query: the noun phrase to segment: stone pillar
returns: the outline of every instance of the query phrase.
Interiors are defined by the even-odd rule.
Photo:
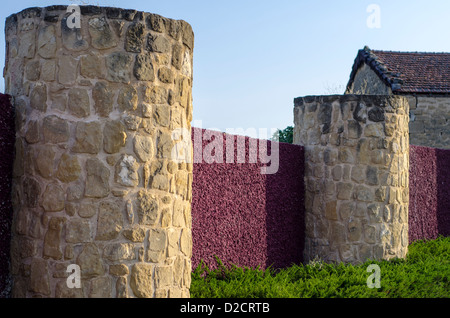
[[[190,131],[192,115],[192,87],[193,33],[190,25],[184,21],[168,19],[155,14],[107,7],[82,6],[80,10],[67,12],[67,6],[53,6],[44,8],[29,8],[7,18],[5,27],[7,50],[5,72],[6,92],[13,96],[16,113],[16,156],[14,164],[13,200],[14,210],[12,254],[13,297],[189,297],[192,246],[190,205],[191,199],[192,163],[178,163],[170,156],[173,145],[172,132],[180,128]],[[81,288],[69,288],[67,281],[75,282],[77,270],[66,271],[71,264],[79,265],[81,273]]]
[[[394,96],[337,95],[335,96],[311,96],[295,99],[294,118],[295,123],[294,136],[294,143],[305,146],[305,192],[306,224],[305,261],[317,258],[329,262],[359,263],[371,259],[405,258],[408,244],[409,164],[408,116],[409,106],[406,98]]]

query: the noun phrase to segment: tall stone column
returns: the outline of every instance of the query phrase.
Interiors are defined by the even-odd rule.
[[[409,106],[406,98],[394,96],[339,95],[334,96],[311,96],[295,99],[294,118],[295,118],[294,143],[305,146],[305,189],[306,226],[305,261],[317,258],[329,262],[359,263],[371,259],[380,259],[402,258],[406,255],[408,243],[409,165],[409,151],[408,120]]]
[[[175,142],[172,133],[182,127],[189,132],[192,115],[192,91],[193,34],[191,26],[184,21],[168,19],[155,14],[107,7],[83,6],[73,12],[63,5],[43,8],[29,8],[8,17],[5,26],[7,53],[4,75],[7,93],[13,96],[16,118],[16,137],[13,191],[14,217],[12,233],[13,297],[189,297],[192,246],[190,205],[191,199],[192,163],[174,162],[171,152]],[[81,276],[80,288],[76,287],[77,268],[78,264]]]

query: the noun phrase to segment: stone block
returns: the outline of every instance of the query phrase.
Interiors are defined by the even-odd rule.
[[[42,196],[42,206],[46,212],[55,212],[63,210],[65,206],[65,192],[62,187],[55,183],[51,183],[47,185],[47,186]]]
[[[121,148],[125,146],[126,138],[127,140],[127,135],[125,131],[125,127],[119,119],[114,121],[108,121],[105,125],[103,131],[103,148],[106,153],[111,154],[119,152]]]
[[[104,201],[99,204],[98,212],[97,231],[96,240],[105,241],[109,241],[117,238],[123,227],[123,219],[122,212],[119,205],[115,202],[111,201]]]
[[[119,110],[123,112],[136,110],[138,101],[137,91],[133,86],[129,85],[127,85],[120,89],[118,97],[117,103],[119,107]]]
[[[141,298],[148,298],[153,297],[154,290],[153,289],[153,266],[148,264],[142,263],[134,264],[131,271],[130,286],[135,296]]]
[[[125,53],[119,52],[114,52],[107,56],[106,58],[107,80],[114,82],[124,83],[128,83],[130,82],[132,59],[131,55]]]
[[[94,54],[87,54],[89,55],[82,56],[80,60],[80,74],[84,77],[91,79],[95,79],[104,78],[104,60],[101,56]]]
[[[55,171],[54,167],[55,159],[56,152],[51,145],[43,145],[37,149],[34,159],[34,163],[35,171],[41,176],[45,178],[49,178],[53,175]]]
[[[351,183],[338,183],[337,186],[337,198],[341,200],[350,200],[352,196],[353,186],[353,184]]]
[[[48,229],[45,235],[44,240],[43,253],[44,257],[49,257],[57,260],[62,259],[63,254],[61,248],[61,236],[62,232],[66,219],[62,217],[52,217],[49,222]]]
[[[145,26],[141,23],[132,23],[128,28],[126,33],[125,44],[125,50],[129,52],[137,53],[141,53],[142,47],[144,40],[144,34]]]
[[[143,55],[137,55],[135,61],[134,67],[133,69],[133,73],[137,80],[144,81],[154,81],[155,79],[155,74],[152,61],[150,55],[146,54],[141,54]]]
[[[89,32],[91,36],[91,44],[93,47],[101,50],[111,48],[117,46],[117,41],[115,37],[114,33],[111,29],[105,17],[96,17],[89,20]]]
[[[65,183],[68,183],[76,180],[80,177],[81,171],[81,167],[78,160],[76,156],[70,156],[66,153],[64,153],[61,157],[56,174],[56,177],[61,181]]]
[[[116,165],[115,172],[115,182],[116,182],[124,186],[131,187],[136,187],[139,183],[139,177],[138,173],[139,165],[136,159],[132,156],[127,155],[123,155]]]
[[[151,34],[151,32],[148,36],[146,45],[146,49],[149,51],[157,53],[168,53],[170,49],[171,48],[170,43],[165,36],[156,34]]]
[[[49,276],[48,265],[47,261],[39,258],[33,258],[31,262],[30,275],[30,283],[29,287],[31,291],[40,294],[47,296],[50,296],[50,281]]]
[[[86,173],[85,196],[88,197],[95,198],[99,198],[106,197],[110,192],[109,180],[110,172],[108,168],[98,159],[88,159],[86,162]]]
[[[152,139],[150,136],[140,135],[136,135],[134,139],[133,140],[133,148],[134,152],[139,160],[142,162],[147,162],[153,159],[154,153],[154,148]]]
[[[114,95],[114,91],[111,87],[107,82],[97,82],[94,87],[92,91],[92,96],[94,103],[94,107],[95,111],[99,116],[104,117],[108,117],[113,109]]]
[[[71,243],[82,243],[91,242],[93,238],[93,232],[92,234],[91,224],[89,220],[74,218],[68,220],[66,228],[66,242]]]
[[[46,112],[47,108],[47,87],[46,85],[41,83],[37,83],[33,88],[30,95],[30,105],[32,108],[42,112]]]
[[[84,118],[90,116],[90,101],[88,93],[86,89],[78,88],[73,88],[69,90],[68,97],[68,108],[71,114],[79,118]]]
[[[98,248],[96,244],[92,243],[89,243],[84,245],[83,249],[77,259],[76,264],[80,265],[81,274],[81,278],[84,279],[100,276],[104,275],[105,271],[100,253]]]
[[[58,143],[67,142],[69,138],[69,126],[67,121],[55,115],[51,115],[44,118],[43,123],[43,131],[44,141],[47,143]]]
[[[89,293],[89,298],[111,298],[112,289],[111,278],[109,277],[98,277],[93,279],[92,278]]]
[[[136,256],[135,245],[130,243],[111,243],[113,244],[106,245],[104,249],[104,253],[103,254],[105,258],[111,261],[130,260],[135,260]]]
[[[71,151],[78,153],[98,154],[102,147],[102,136],[103,136],[100,123],[96,122],[86,122],[80,121],[76,123],[75,134],[75,141]]]

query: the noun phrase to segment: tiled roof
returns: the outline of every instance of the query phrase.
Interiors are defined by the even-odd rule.
[[[403,52],[372,50],[366,47],[359,51],[354,63],[349,82],[347,86],[349,88],[352,84],[357,71],[363,62],[370,66],[373,71],[392,89],[393,93],[402,94],[450,94],[450,53]]]

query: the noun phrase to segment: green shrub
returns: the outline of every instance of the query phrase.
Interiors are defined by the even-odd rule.
[[[406,259],[396,259],[388,261],[369,261],[359,265],[329,264],[319,261],[315,261],[305,265],[301,264],[295,264],[288,268],[276,270],[270,267],[264,270],[260,269],[241,268],[236,266],[227,267],[217,258],[218,269],[210,270],[202,261],[192,274],[191,297],[196,298],[328,298],[336,297],[343,298],[369,298],[373,297],[390,298],[450,298],[450,237],[440,237],[430,241],[418,241],[411,244]],[[377,264],[381,270],[380,288],[369,288],[366,283],[371,272],[367,272],[367,267],[371,264]]]

